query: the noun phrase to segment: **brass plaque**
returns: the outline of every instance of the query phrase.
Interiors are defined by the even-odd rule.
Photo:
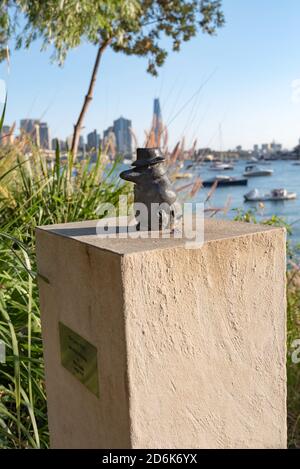
[[[61,350],[61,364],[94,394],[99,397],[98,377],[97,354],[97,348],[82,337],[60,322],[59,323],[60,346]]]

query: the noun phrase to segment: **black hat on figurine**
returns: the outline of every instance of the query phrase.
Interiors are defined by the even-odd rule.
[[[158,148],[137,148],[137,158],[132,164],[132,166],[134,166],[138,168],[141,167],[145,167],[154,165],[161,162],[165,161],[165,159],[162,154],[160,149]]]

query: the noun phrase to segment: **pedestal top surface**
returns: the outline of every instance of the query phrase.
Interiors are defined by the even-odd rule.
[[[37,227],[37,231],[46,232],[53,235],[66,237],[87,244],[121,255],[159,249],[165,249],[185,247],[188,240],[186,237],[177,238],[170,234],[168,238],[159,238],[145,237],[145,233],[139,234],[127,233],[128,225],[128,217],[119,217],[121,218],[95,220],[62,224],[56,224]],[[263,225],[212,219],[205,219],[204,224],[204,244],[215,241],[250,235],[256,233],[260,233],[277,230],[283,230],[283,228],[272,227]],[[110,225],[109,232],[103,230],[108,220]],[[198,248],[202,245],[195,246],[193,248]]]

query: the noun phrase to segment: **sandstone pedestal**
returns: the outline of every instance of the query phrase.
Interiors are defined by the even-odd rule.
[[[87,222],[37,228],[37,251],[50,433],[52,448],[282,448],[286,446],[285,302],[285,234],[283,229],[241,223],[205,220],[205,245],[194,249],[185,249],[183,239],[105,239],[96,235],[96,222]]]

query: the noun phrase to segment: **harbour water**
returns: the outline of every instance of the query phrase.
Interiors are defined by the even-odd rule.
[[[246,211],[250,209],[254,211],[257,221],[272,217],[274,215],[283,218],[286,222],[292,226],[292,232],[291,241],[294,245],[300,243],[300,166],[293,165],[293,161],[283,161],[279,160],[270,162],[270,165],[262,165],[261,169],[273,169],[275,173],[271,176],[256,177],[248,178],[248,186],[240,186],[218,187],[214,192],[206,207],[221,208],[229,203],[229,209],[226,215],[221,213],[216,216],[234,218],[237,214],[236,209],[240,209]],[[298,197],[294,200],[270,202],[263,202],[263,205],[256,202],[244,202],[244,194],[255,188],[263,192],[269,192],[273,189],[278,188],[284,188],[291,192],[296,192]],[[217,175],[242,177],[246,165],[246,161],[239,161],[234,164],[234,170],[218,171],[213,171],[209,170],[210,163],[190,169],[186,169],[189,163],[186,162],[184,171],[193,172],[194,176],[198,176],[203,180],[209,179]],[[193,202],[204,202],[208,194],[210,189],[206,188],[202,188],[193,199]],[[180,180],[180,184],[185,184],[184,180]]]

